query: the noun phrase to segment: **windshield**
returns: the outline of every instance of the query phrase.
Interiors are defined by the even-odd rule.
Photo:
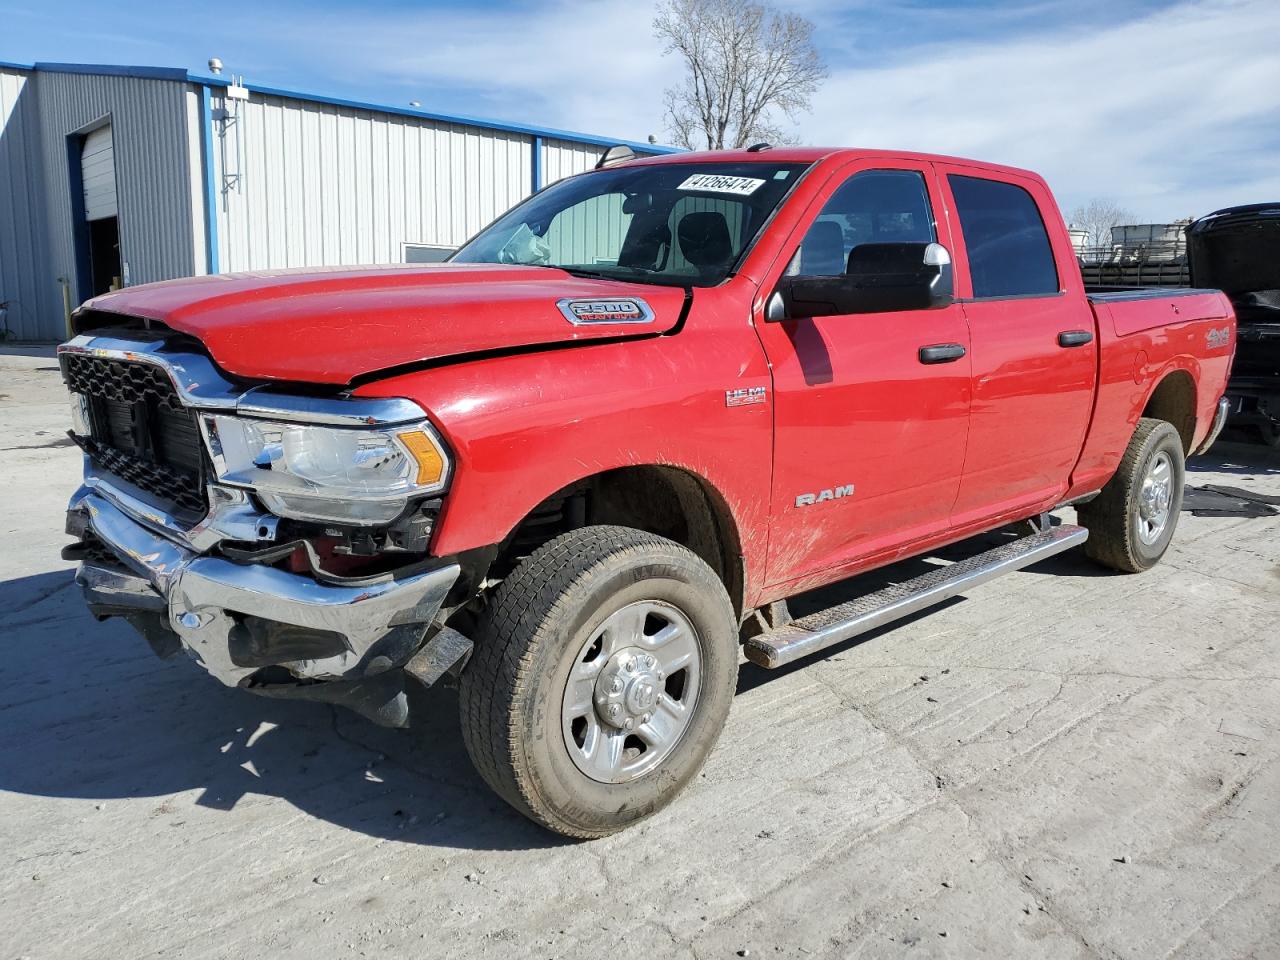
[[[721,282],[735,267],[741,255],[807,164],[736,163],[706,164],[675,163],[620,168],[589,173],[555,183],[495,221],[454,255],[452,262],[517,264],[559,267],[576,274],[670,285],[710,286]]]

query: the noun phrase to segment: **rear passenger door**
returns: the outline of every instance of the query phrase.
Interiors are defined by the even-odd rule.
[[[1097,344],[1093,318],[1066,234],[1048,189],[1038,180],[957,165],[939,165],[941,184],[953,215],[957,291],[971,335],[972,400],[966,461],[951,522],[958,525],[1018,512],[1063,494],[1078,457],[1091,416],[1097,369]]]

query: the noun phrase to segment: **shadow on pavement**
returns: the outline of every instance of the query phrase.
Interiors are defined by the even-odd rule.
[[[1206,455],[1191,458],[1186,464],[1187,474],[1210,473],[1257,476],[1280,474],[1280,450],[1263,445],[1218,441]]]
[[[0,679],[0,790],[39,796],[102,800],[169,796],[194,791],[197,805],[230,812],[256,796],[279,797],[308,814],[370,836],[448,848],[501,850],[543,848],[565,842],[531,824],[501,802],[475,774],[461,742],[455,691],[445,688],[418,698],[414,731],[383,730],[346,711],[320,704],[269,700],[223,687],[184,657],[159,662],[134,630],[118,620],[95,624],[85,611],[68,569],[0,582],[0,653],[6,668]],[[926,572],[932,567],[994,546],[1013,533],[1002,530],[940,551],[934,558],[914,558],[795,598],[791,606],[796,617]],[[1252,474],[1280,471],[1272,451],[1226,445],[1189,464],[1189,473]],[[820,659],[838,656],[869,640],[965,600],[957,599],[829,649],[816,657],[773,672],[746,664],[740,673],[739,692],[745,692]],[[1075,549],[1027,569],[1041,575],[1084,577],[1111,576]],[[159,800],[151,816],[181,823],[185,801]]]
[[[165,662],[156,659],[142,638],[120,619],[96,624],[85,612],[69,570],[0,582],[0,652],[6,668],[0,680],[0,792],[106,801],[143,797],[160,797],[152,816],[177,826],[187,801],[168,800],[169,795],[195,790],[195,804],[228,812],[257,795],[279,797],[308,814],[371,836],[439,847],[502,850],[544,848],[565,842],[528,822],[498,799],[474,772],[459,736],[456,691],[441,688],[420,699],[414,731],[382,730],[352,713],[322,704],[276,701],[223,687],[184,655]]]

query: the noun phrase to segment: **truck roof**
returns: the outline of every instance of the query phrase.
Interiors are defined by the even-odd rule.
[[[878,158],[927,162],[951,163],[978,167],[1011,175],[1041,179],[1038,174],[1025,169],[966,158],[910,151],[843,147],[787,146],[758,151],[749,151],[744,149],[696,151],[641,158],[625,162],[627,166],[678,163],[742,162],[777,163],[815,163],[819,161],[832,160]]]

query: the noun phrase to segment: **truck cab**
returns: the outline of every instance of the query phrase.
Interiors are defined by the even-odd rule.
[[[60,349],[86,475],[67,512],[78,579],[95,614],[128,618],[163,656],[186,651],[217,679],[250,692],[342,702],[381,724],[411,727],[408,690],[457,679],[465,743],[483,778],[515,808],[553,831],[586,839],[619,830],[664,808],[701,767],[728,714],[742,657],[768,669],[789,663],[1075,545],[1112,570],[1137,573],[1157,563],[1175,534],[1186,457],[1205,450],[1220,430],[1236,328],[1230,301],[1214,290],[1108,292],[1085,289],[1063,221],[1044,181],[1031,172],[955,158],[885,151],[786,148],[685,154],[640,160],[606,154],[596,170],[557,183],[516,206],[442,264],[208,277],[128,289],[91,300],[76,314],[77,336]],[[1023,535],[951,566],[793,621],[788,597],[1011,524]],[[1073,504],[1076,524],[1052,515]]]

